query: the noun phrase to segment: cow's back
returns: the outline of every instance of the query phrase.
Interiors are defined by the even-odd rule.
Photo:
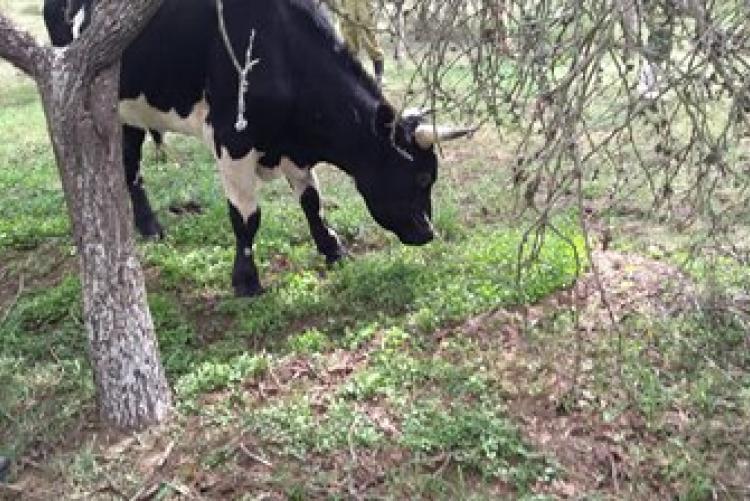
[[[150,105],[162,111],[173,110],[183,117],[191,113],[195,104],[202,100],[206,89],[206,76],[211,51],[215,49],[215,41],[217,34],[216,13],[213,0],[167,0],[144,30],[123,55],[120,98],[127,100],[144,96]]]
[[[215,132],[232,129],[238,117],[238,71],[232,61],[233,55],[241,65],[245,63],[248,41],[252,33],[256,33],[253,56],[259,58],[260,64],[252,70],[246,96],[246,114],[251,123],[243,138],[227,138],[232,141],[241,140],[243,149],[247,141],[277,140],[286,120],[292,101],[292,75],[288,68],[301,62],[290,55],[294,54],[292,37],[301,19],[290,16],[292,2],[285,0],[224,0],[224,23],[232,47],[230,51],[221,34],[214,0],[165,0],[154,18],[124,54],[121,81],[121,115],[124,123],[144,129],[170,130],[212,140]],[[212,132],[207,135],[201,124],[207,121]],[[302,9],[309,16],[311,6]],[[275,149],[268,145],[266,151]]]

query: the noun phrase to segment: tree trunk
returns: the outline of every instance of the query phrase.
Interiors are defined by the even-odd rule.
[[[106,70],[96,78],[84,105],[86,112],[78,127],[78,144],[84,144],[82,178],[82,235],[80,251],[84,294],[84,316],[89,336],[91,361],[93,365],[100,413],[104,421],[128,428],[164,421],[171,407],[171,395],[159,358],[157,342],[146,298],[145,284],[135,246],[132,211],[127,194],[122,164],[121,131],[117,114],[119,65]]]
[[[146,298],[145,285],[134,241],[132,209],[128,200],[122,163],[121,130],[117,113],[119,86],[119,56],[127,43],[137,33],[136,24],[144,24],[159,2],[148,0],[136,0],[126,3],[105,1],[83,38],[66,51],[53,51],[36,46],[31,38],[18,32],[0,13],[0,55],[36,78],[41,95],[70,217],[73,235],[80,259],[83,288],[84,318],[89,340],[89,352],[97,390],[97,399],[102,421],[122,428],[138,428],[163,421],[171,410],[171,393],[159,358],[157,342]],[[135,20],[128,23],[128,14]]]

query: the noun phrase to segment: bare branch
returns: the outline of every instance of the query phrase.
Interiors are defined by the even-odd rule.
[[[43,72],[48,60],[48,51],[38,45],[31,35],[15,26],[13,22],[8,18],[4,14],[0,13],[0,59],[4,59],[8,61],[26,74],[35,78]]]
[[[90,62],[88,69],[94,74],[118,61],[121,57],[123,52],[136,37],[162,4],[162,0],[133,0],[126,2],[115,0],[102,0],[97,3],[91,24],[86,30],[81,38],[73,43],[70,48],[71,51],[80,51]]]

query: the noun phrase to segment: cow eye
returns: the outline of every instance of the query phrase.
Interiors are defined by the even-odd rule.
[[[416,179],[417,185],[421,188],[425,189],[429,187],[431,185],[432,181],[432,176],[428,173],[421,173],[417,175]]]

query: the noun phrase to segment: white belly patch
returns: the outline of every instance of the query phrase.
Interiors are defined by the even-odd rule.
[[[261,165],[260,160],[264,155],[256,150],[251,150],[245,157],[233,159],[226,148],[222,148],[221,154],[217,160],[219,175],[226,195],[229,200],[246,220],[258,210],[258,191],[262,183],[285,175],[299,196],[308,185],[317,188],[317,182],[309,169],[300,169],[285,157],[279,166],[268,168]]]
[[[227,197],[232,204],[246,220],[258,210],[258,191],[260,184],[285,175],[299,198],[309,185],[317,190],[317,182],[310,169],[300,168],[284,156],[279,165],[272,167],[263,167],[260,162],[263,154],[254,149],[241,158],[232,158],[226,147],[221,147],[216,159],[220,179]],[[166,112],[157,109],[150,105],[143,94],[135,99],[120,100],[119,112],[122,123],[145,130],[170,131],[196,137],[209,146],[216,153],[213,137],[213,127],[206,122],[209,110],[207,102],[202,100],[194,105],[191,114],[182,118],[174,109]]]
[[[121,121],[125,124],[143,129],[150,129],[175,132],[195,137],[204,141],[208,141],[210,132],[206,123],[208,112],[208,105],[204,99],[194,105],[190,115],[183,118],[173,109],[167,112],[162,111],[150,106],[143,94],[135,99],[120,100],[119,111]]]

